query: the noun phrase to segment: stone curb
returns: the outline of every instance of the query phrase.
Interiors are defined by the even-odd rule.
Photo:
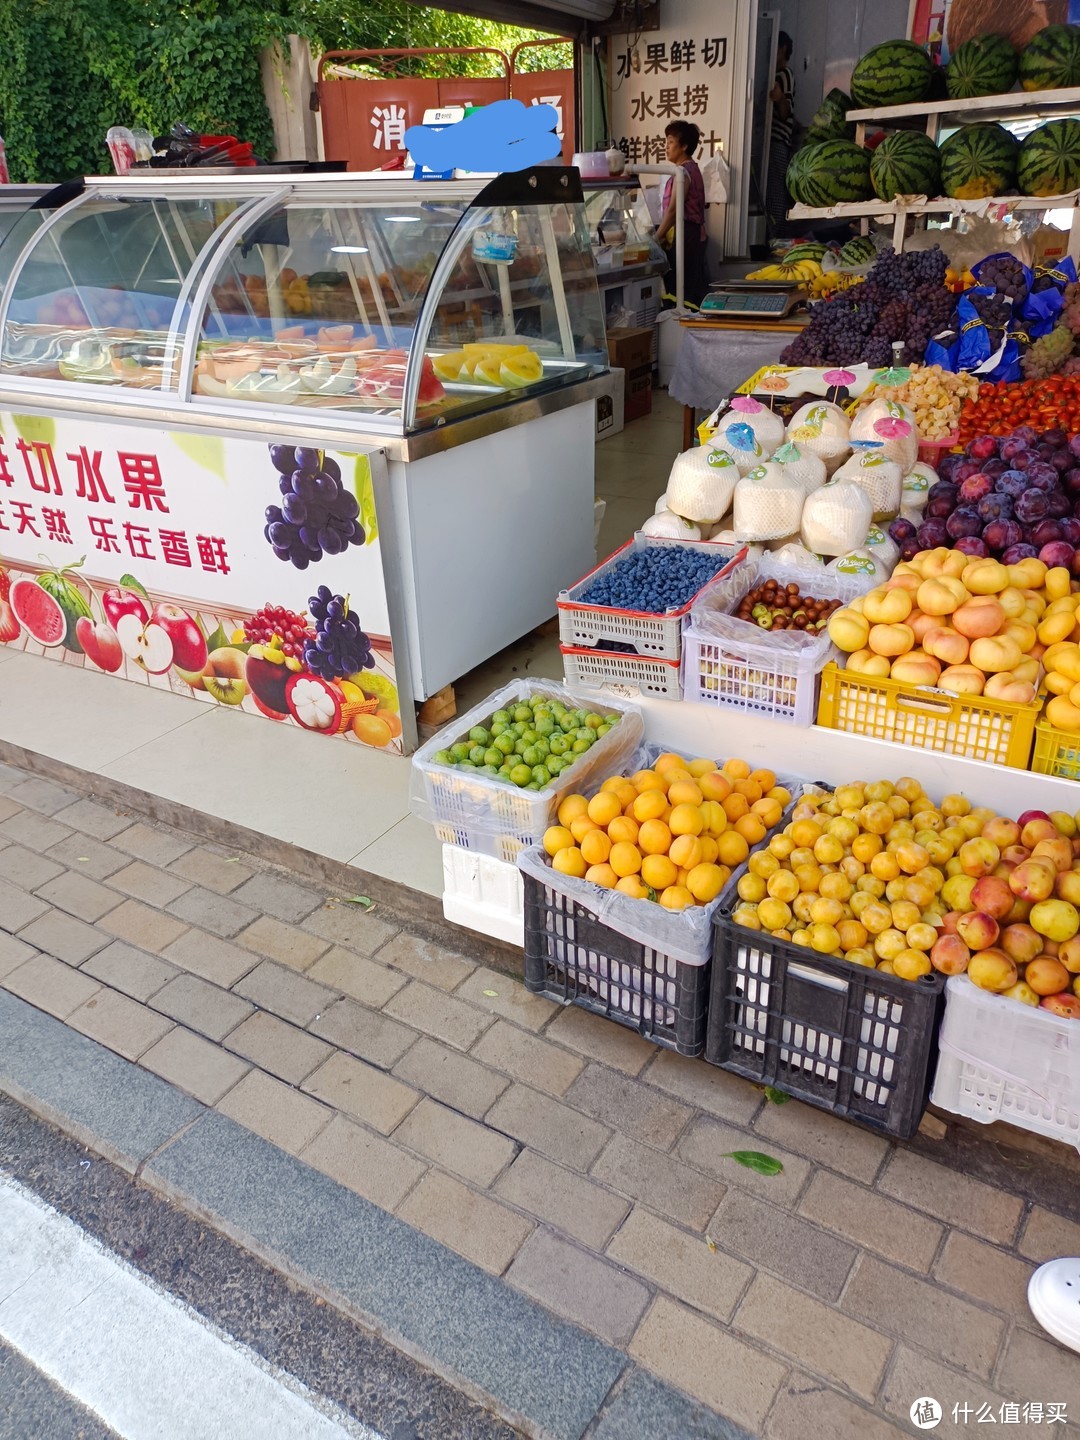
[[[9,993],[0,991],[0,1089],[28,1109],[217,1229],[420,1362],[537,1440],[753,1440],[740,1426],[707,1410],[634,1366],[628,1357],[533,1302],[506,1284],[292,1156]]]

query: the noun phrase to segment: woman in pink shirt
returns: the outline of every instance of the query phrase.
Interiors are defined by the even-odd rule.
[[[684,167],[686,182],[684,189],[684,299],[698,306],[708,290],[706,262],[705,197],[703,177],[693,156],[699,147],[701,136],[697,126],[684,120],[674,120],[665,128],[667,161]],[[675,215],[674,180],[668,179],[663,196],[664,211],[656,233],[658,241],[666,245],[674,243]],[[670,270],[667,280],[668,289],[674,292],[674,277]]]

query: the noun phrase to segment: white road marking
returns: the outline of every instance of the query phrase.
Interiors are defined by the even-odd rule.
[[[0,1175],[0,1336],[35,1366],[127,1440],[365,1440],[384,1438],[314,1396],[292,1377],[271,1366],[107,1250],[67,1218],[6,1177]]]

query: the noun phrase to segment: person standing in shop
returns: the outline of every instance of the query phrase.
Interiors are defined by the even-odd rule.
[[[701,170],[693,157],[700,144],[701,134],[697,126],[684,120],[674,120],[665,129],[667,161],[682,166],[685,172],[684,201],[684,300],[698,307],[708,290],[708,282],[706,261],[705,192]],[[663,212],[656,234],[657,240],[671,252],[671,263],[665,279],[666,287],[671,294],[675,292],[674,262],[675,202],[673,177],[666,182],[663,197]]]
[[[778,34],[776,69],[774,84],[770,93],[772,104],[772,116],[766,196],[766,206],[770,232],[776,235],[785,222],[790,202],[786,185],[786,174],[791,157],[794,128],[794,76],[790,64],[793,48],[791,37],[784,30]]]

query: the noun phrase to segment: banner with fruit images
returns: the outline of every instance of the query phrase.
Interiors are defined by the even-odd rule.
[[[0,644],[198,699],[257,713],[284,723],[402,753],[400,712],[369,452],[320,449],[285,439],[261,440],[83,419],[0,412]]]

